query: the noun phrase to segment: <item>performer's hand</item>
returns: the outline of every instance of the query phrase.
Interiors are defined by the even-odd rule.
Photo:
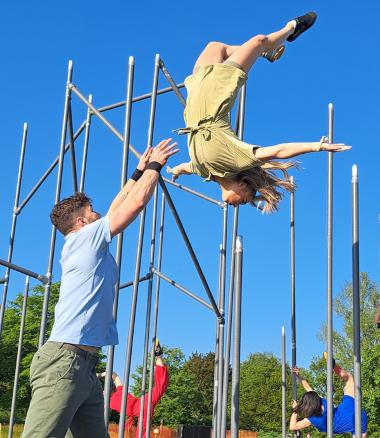
[[[145,169],[149,161],[150,156],[153,150],[154,149],[150,146],[147,147],[147,148],[141,156],[138,163],[137,168],[139,170],[143,172]]]
[[[181,171],[178,170],[179,165],[172,168],[169,166],[168,165],[166,169],[167,173],[168,173],[172,174],[172,178],[171,178],[173,182],[175,182],[181,174]]]
[[[297,401],[293,399],[291,405],[292,409],[295,409],[298,405]]]
[[[298,376],[300,375],[300,371],[298,367],[292,367],[292,370],[291,370],[293,374],[296,374],[294,375]]]
[[[327,142],[322,142],[320,151],[336,152],[340,152],[348,150],[349,150],[353,147],[342,144],[331,144]]]
[[[150,162],[155,161],[161,164],[162,166],[165,165],[168,160],[172,155],[176,154],[179,150],[180,149],[174,149],[177,144],[178,143],[171,143],[172,139],[170,138],[160,142],[152,151],[150,155],[149,160]]]

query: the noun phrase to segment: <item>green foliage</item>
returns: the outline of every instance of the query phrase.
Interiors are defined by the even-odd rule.
[[[240,388],[241,392],[240,405],[240,428],[248,430],[263,430],[281,433],[281,393],[282,380],[281,373],[281,361],[270,354],[264,353],[251,354],[241,365],[241,379]],[[290,412],[291,390],[290,370],[287,368],[287,397]]]

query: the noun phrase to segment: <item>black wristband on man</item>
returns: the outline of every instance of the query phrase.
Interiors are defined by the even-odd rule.
[[[146,168],[147,171],[148,169],[157,171],[159,174],[163,166],[158,162],[156,161],[152,161],[150,162],[149,162]]]
[[[141,170],[136,168],[132,175],[131,175],[130,179],[134,180],[136,182],[140,179],[143,174],[143,170],[142,172]]]

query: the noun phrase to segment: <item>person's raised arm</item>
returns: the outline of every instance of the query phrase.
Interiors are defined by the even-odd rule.
[[[111,235],[115,236],[126,228],[146,206],[152,195],[157,184],[161,168],[165,165],[170,156],[178,152],[178,149],[174,149],[176,143],[172,143],[170,138],[159,143],[152,151],[149,158],[149,162],[141,178],[132,186],[131,190],[120,198],[118,207],[109,213],[109,218]]]
[[[344,144],[329,144],[324,137],[318,142],[294,143],[285,143],[274,146],[264,147],[258,147],[254,153],[256,158],[264,161],[274,159],[285,159],[312,152],[324,151],[331,152],[340,152],[351,149],[351,146],[347,146]]]
[[[172,181],[174,181],[181,175],[189,175],[194,173],[193,168],[192,162],[190,161],[191,162],[182,163],[172,168],[168,166],[167,168],[167,172],[172,174]]]
[[[297,380],[301,383],[306,392],[308,392],[313,391],[312,387],[309,384],[304,377],[300,375],[300,371],[298,367],[293,367],[292,369],[292,373],[296,375]]]
[[[153,149],[151,146],[148,146],[144,153],[142,154],[140,158],[136,169],[124,186],[118,194],[114,199],[108,211],[108,215],[117,209],[122,201],[128,194],[134,185],[141,177],[146,168],[147,164],[148,164],[150,155]]]
[[[298,416],[297,412],[293,412],[290,419],[289,429],[292,431],[295,431],[304,429],[310,426],[311,422],[306,418],[302,419],[303,420],[298,421]],[[292,408],[294,409],[297,407],[297,403],[294,399],[292,402]]]

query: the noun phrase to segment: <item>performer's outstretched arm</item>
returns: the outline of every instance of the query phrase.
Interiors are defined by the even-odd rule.
[[[339,152],[351,149],[351,146],[347,146],[344,144],[331,144],[327,142],[322,138],[320,142],[292,143],[285,143],[274,146],[264,147],[259,147],[255,152],[255,157],[260,160],[283,159],[290,158],[307,153],[313,152],[324,151]]]

